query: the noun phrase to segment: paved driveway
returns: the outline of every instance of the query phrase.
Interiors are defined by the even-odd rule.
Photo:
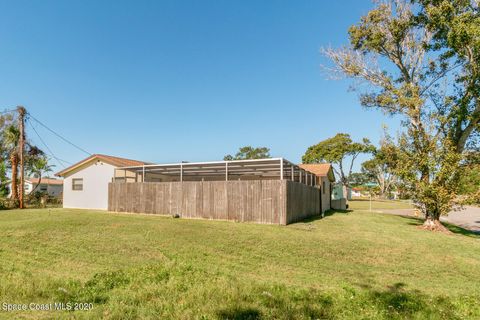
[[[466,206],[462,210],[449,212],[448,216],[441,217],[441,221],[444,221],[461,227],[465,229],[471,230],[480,233],[480,207]],[[410,209],[397,209],[393,210],[381,210],[382,213],[392,214],[397,215],[414,216],[414,210]]]
[[[451,212],[448,216],[442,217],[441,221],[442,220],[469,230],[480,232],[480,208],[471,206],[465,206],[463,210],[459,211],[455,211]]]

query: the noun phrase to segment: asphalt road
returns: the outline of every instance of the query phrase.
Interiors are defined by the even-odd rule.
[[[454,211],[450,213],[446,217],[442,217],[441,220],[448,222],[469,230],[480,232],[480,208],[471,206],[465,206],[463,210],[459,211]]]

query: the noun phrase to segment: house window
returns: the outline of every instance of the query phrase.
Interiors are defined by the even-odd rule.
[[[325,191],[326,187],[325,181],[322,181],[322,186],[323,194],[327,193],[326,192],[326,189]]]
[[[44,191],[43,192],[47,191],[47,187],[48,186],[44,185],[40,187],[40,191]]]
[[[77,179],[72,179],[72,190],[79,191],[83,190],[83,178],[75,178]]]

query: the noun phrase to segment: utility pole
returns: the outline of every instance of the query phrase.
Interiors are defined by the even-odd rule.
[[[17,109],[19,116],[19,123],[20,137],[19,141],[20,173],[20,182],[19,189],[20,187],[19,198],[19,208],[22,209],[24,208],[24,175],[25,171],[24,164],[25,137],[25,119],[26,109],[22,106],[18,106]]]

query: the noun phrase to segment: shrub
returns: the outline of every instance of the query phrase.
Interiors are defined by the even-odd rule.
[[[18,207],[18,201],[14,201],[11,199],[5,197],[1,197],[3,198],[0,198],[0,210],[6,210],[16,208]]]
[[[38,191],[28,195],[26,198],[26,205],[32,208],[37,208],[54,207],[59,206],[62,204],[62,200],[59,198],[51,196],[44,192],[43,192]]]

